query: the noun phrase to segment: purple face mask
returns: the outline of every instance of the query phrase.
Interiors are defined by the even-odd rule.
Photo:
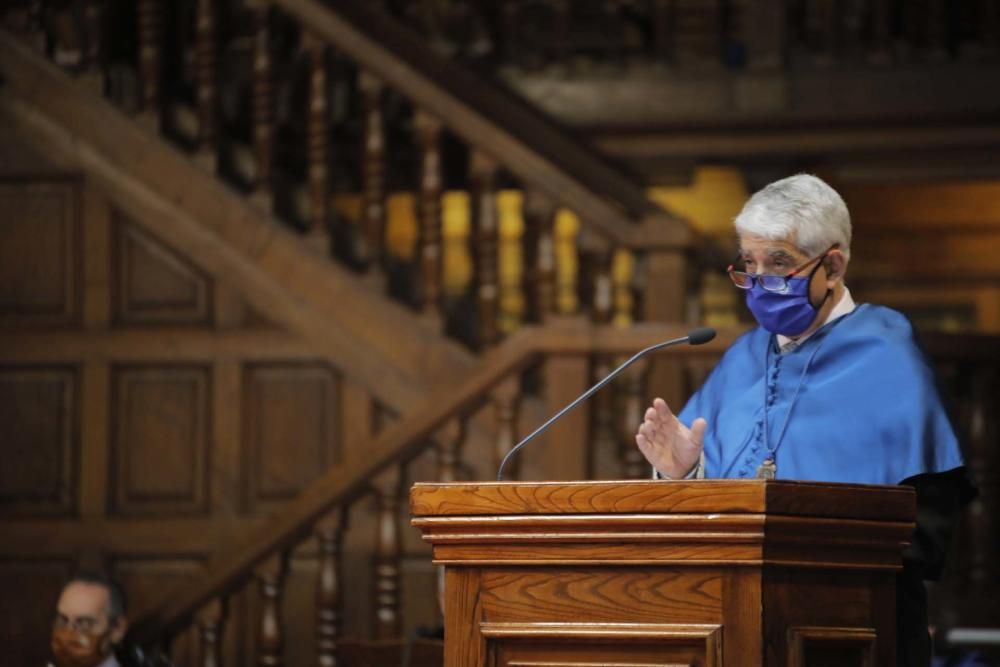
[[[787,336],[796,336],[804,332],[815,319],[818,309],[812,305],[809,295],[809,287],[812,275],[808,277],[794,277],[788,279],[788,288],[782,292],[773,292],[764,290],[757,281],[747,292],[746,299],[749,308],[760,325],[766,330],[772,333]]]

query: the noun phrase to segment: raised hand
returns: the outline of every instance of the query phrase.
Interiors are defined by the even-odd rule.
[[[702,452],[704,435],[707,425],[706,419],[700,418],[695,420],[690,429],[680,422],[662,398],[655,398],[651,407],[647,409],[643,421],[636,434],[636,443],[642,453],[653,467],[668,478],[679,479],[687,475],[699,461]]]

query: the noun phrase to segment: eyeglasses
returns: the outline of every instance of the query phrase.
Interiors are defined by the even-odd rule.
[[[811,264],[826,257],[831,251],[839,247],[839,244],[835,244],[819,255],[810,259],[794,268],[788,273],[784,275],[760,274],[734,270],[735,264],[728,266],[727,271],[734,284],[739,288],[745,290],[751,289],[756,281],[766,291],[780,293],[785,292],[788,288],[788,281],[799,274]],[[809,275],[811,276],[818,269],[819,263]]]
[[[59,613],[56,613],[53,619],[53,627],[60,630],[65,629],[70,629],[77,633],[90,634],[100,627],[100,620],[90,617],[85,616],[70,618]]]

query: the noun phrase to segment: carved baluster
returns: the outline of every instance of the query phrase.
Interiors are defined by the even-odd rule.
[[[872,64],[881,65],[888,64],[891,59],[891,36],[890,31],[891,27],[890,0],[872,0],[870,12],[870,42],[868,54],[868,59]]]
[[[262,565],[255,571],[261,603],[257,650],[259,667],[281,667],[284,663],[284,646],[285,636],[280,605],[286,567],[284,556],[276,556]]]
[[[480,345],[485,348],[495,345],[499,339],[497,323],[498,289],[498,220],[495,189],[497,163],[483,152],[475,151],[472,158],[473,216],[473,235],[475,264],[474,271]]]
[[[612,321],[615,326],[622,327],[629,327],[635,321],[635,300],[633,289],[636,262],[634,254],[626,248],[619,248],[614,254],[612,259],[611,274],[613,311]]]
[[[46,53],[47,38],[45,24],[43,18],[44,6],[42,0],[27,0],[19,6],[0,13],[0,19],[4,28],[11,32],[24,42],[31,50],[43,57]]]
[[[424,316],[439,325],[443,320],[441,309],[441,284],[443,267],[441,201],[442,182],[440,136],[442,124],[438,119],[422,111],[417,111],[416,122],[421,154],[419,212],[420,225],[419,232],[419,265],[421,292],[421,310]]]
[[[310,237],[317,246],[326,252],[328,231],[327,225],[328,201],[329,128],[328,117],[326,51],[325,44],[317,37],[305,32],[304,45],[309,55],[311,74],[310,79],[309,106],[307,126],[309,202],[308,228]]]
[[[199,630],[199,656],[198,663],[199,667],[221,667],[222,663],[221,652],[222,646],[221,637],[223,618],[223,604],[221,599],[216,599],[210,603],[197,614],[197,623]]]
[[[555,285],[554,225],[555,205],[547,196],[532,191],[529,196],[525,209],[525,232],[523,236],[525,271],[525,288],[528,298],[528,310],[536,321],[544,321],[555,310]]]
[[[648,399],[645,391],[648,366],[648,360],[644,359],[639,361],[626,371],[622,382],[617,384],[622,408],[619,432],[620,451],[623,474],[626,479],[639,479],[648,478],[651,474],[651,468],[635,443],[635,433],[642,422]]]
[[[139,71],[141,90],[139,105],[139,110],[151,115],[158,123],[162,42],[161,0],[137,0]]]
[[[592,308],[592,319],[597,324],[607,324],[611,322],[613,314],[613,299],[612,278],[611,274],[614,254],[609,251],[597,253],[597,266],[594,277]]]
[[[578,290],[579,268],[578,251],[576,241],[580,228],[580,220],[571,210],[561,208],[555,218],[555,311],[561,315],[571,315],[577,313],[579,307]]]
[[[378,265],[382,258],[382,253],[386,215],[385,202],[385,133],[382,103],[383,82],[371,73],[362,70],[359,83],[362,99],[364,133],[362,145],[362,177],[363,199],[362,228],[362,257],[357,258],[367,265]]]
[[[399,467],[395,467],[380,474],[373,484],[376,494],[377,506],[376,533],[376,552],[374,557],[373,598],[375,602],[373,627],[375,639],[387,639],[399,637],[401,627],[399,615],[399,571],[400,549],[398,514],[401,492],[401,476]]]
[[[452,482],[461,480],[460,470],[461,450],[464,444],[466,432],[464,422],[457,418],[449,421],[437,433],[437,444],[436,448],[438,463],[437,479],[442,482]]]
[[[496,422],[495,471],[499,466],[503,458],[518,441],[518,421],[520,402],[520,388],[519,377],[515,375],[499,383],[492,393],[492,400]],[[519,459],[516,454],[505,469],[505,479],[512,480],[518,479],[519,469]]]
[[[83,64],[84,71],[94,74],[100,77],[103,60],[104,37],[103,24],[105,7],[103,0],[85,0],[83,7],[83,14],[85,46]]]
[[[522,211],[524,198],[522,192],[515,190],[505,190],[497,194],[498,224],[498,271],[499,293],[498,301],[499,317],[498,325],[501,333],[508,334],[518,329],[524,320],[526,308],[524,277],[523,239],[525,227]]]
[[[318,542],[319,562],[316,602],[317,624],[317,653],[319,667],[335,667],[337,663],[337,653],[341,622],[340,614],[341,592],[341,542],[346,519],[342,511],[336,510],[316,524],[315,533]]]
[[[259,4],[254,7],[254,22],[255,26],[252,95],[253,130],[254,150],[256,161],[252,199],[269,212],[273,204],[272,185],[274,127],[273,70],[270,37],[270,7],[265,0],[257,0]]]
[[[202,153],[200,157],[213,172],[216,158],[214,143],[216,137],[217,87],[216,23],[214,0],[197,0],[196,14],[195,49],[195,73],[198,120],[198,150]]]

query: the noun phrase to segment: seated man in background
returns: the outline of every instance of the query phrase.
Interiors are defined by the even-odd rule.
[[[959,446],[936,389],[930,367],[916,343],[911,326],[902,314],[881,306],[855,303],[843,280],[850,260],[851,224],[845,203],[829,185],[814,176],[798,175],[772,183],[752,196],[735,220],[740,246],[739,259],[728,271],[735,285],[746,293],[746,302],[759,325],[737,339],[677,417],[660,397],[654,400],[636,434],[637,445],[660,478],[767,478],[915,486],[918,505],[916,534],[904,557],[904,570],[897,583],[897,664],[928,666],[931,652],[927,626],[926,594],[921,579],[938,579],[959,506],[971,495]]]
[[[127,629],[127,621],[125,615],[125,596],[120,586],[111,579],[103,575],[82,573],[75,576],[64,586],[59,598],[52,631],[51,646],[55,667],[121,667],[114,654],[116,646],[121,643]]]

